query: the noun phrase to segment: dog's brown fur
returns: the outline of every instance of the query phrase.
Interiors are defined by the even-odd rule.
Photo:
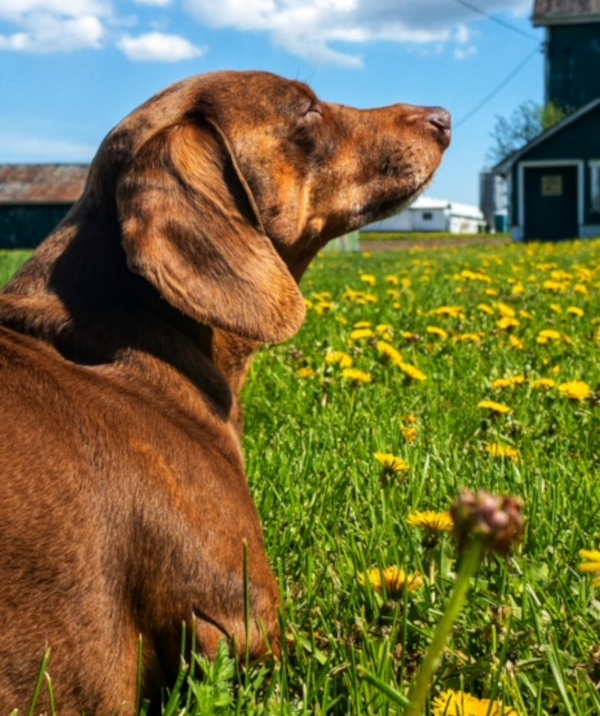
[[[196,629],[199,647],[211,656],[223,635],[255,656],[278,649],[278,587],[265,556],[261,526],[246,481],[240,443],[241,421],[239,392],[258,344],[284,341],[299,331],[305,308],[297,284],[311,259],[327,240],[391,213],[413,198],[428,183],[449,141],[449,118],[443,110],[400,105],[365,111],[320,102],[307,86],[268,74],[224,72],[192,78],[169,88],[132,113],[107,136],[93,162],[83,197],[0,296],[1,429],[0,434],[0,713],[27,709],[44,650],[51,647],[50,668],[60,715],[134,713],[139,635],[144,639],[144,694],[151,697],[173,677],[178,665],[182,624]],[[252,619],[248,636],[244,624],[244,543],[248,544]]]

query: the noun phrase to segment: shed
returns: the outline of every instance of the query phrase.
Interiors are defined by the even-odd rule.
[[[485,222],[482,212],[476,207],[446,200],[435,199],[427,197],[418,197],[409,207],[398,214],[389,218],[366,225],[361,232],[442,232],[476,234],[484,229]]]
[[[600,236],[600,124],[600,97],[598,97],[497,165],[494,170],[507,179],[512,234],[515,240],[558,240],[567,238]]]
[[[0,248],[34,248],[58,225],[81,195],[90,166],[85,164],[0,164]]]

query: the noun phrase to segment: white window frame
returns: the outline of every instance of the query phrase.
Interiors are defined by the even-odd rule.
[[[590,181],[590,211],[593,213],[600,213],[600,159],[598,160],[590,160],[589,163],[590,175],[589,173]]]

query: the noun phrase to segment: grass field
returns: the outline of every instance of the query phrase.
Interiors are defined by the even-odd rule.
[[[453,241],[459,240],[476,241],[486,240],[492,238],[509,238],[509,234],[500,233],[494,234],[460,234],[445,232],[360,232],[360,241],[408,241],[412,242],[417,241],[421,242],[446,240]]]
[[[324,254],[316,260],[302,284],[310,308],[302,332],[289,343],[264,350],[256,359],[245,392],[246,422],[245,452],[250,483],[265,529],[267,548],[285,600],[282,624],[287,637],[281,663],[243,668],[223,653],[216,666],[195,665],[208,673],[203,683],[189,678],[188,689],[176,692],[164,709],[165,714],[397,714],[455,583],[457,551],[452,536],[412,527],[407,518],[416,511],[445,512],[463,486],[523,497],[527,522],[523,542],[506,560],[488,556],[481,566],[438,669],[426,714],[456,716],[545,715],[590,716],[600,714],[600,605],[589,574],[579,573],[580,549],[596,549],[600,543],[600,241],[544,245],[521,245],[367,256]],[[367,576],[372,568],[403,567],[408,575],[421,574],[404,589],[376,589]],[[461,710],[444,710],[444,695],[451,689],[492,701],[471,701]],[[385,472],[374,453],[389,453],[399,458],[396,473]],[[334,350],[349,356],[359,373],[350,377]]]

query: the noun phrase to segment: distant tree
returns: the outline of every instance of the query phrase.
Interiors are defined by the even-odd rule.
[[[551,102],[544,106],[532,101],[527,101],[518,106],[508,118],[497,115],[495,127],[490,134],[493,143],[486,155],[487,159],[494,164],[498,163],[545,131],[558,124],[572,112],[568,109],[560,107]]]

